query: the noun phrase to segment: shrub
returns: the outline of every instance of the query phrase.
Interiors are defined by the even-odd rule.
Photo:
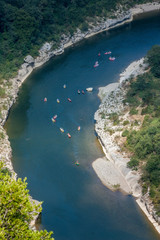
[[[102,119],[105,119],[106,114],[103,112],[100,113]]]
[[[47,240],[51,240],[51,231],[49,234],[46,230],[42,231],[34,231],[30,229],[29,224],[33,218],[32,215],[37,213],[42,210],[40,205],[36,205],[30,201],[30,197],[26,188],[27,184],[25,179],[23,182],[20,178],[16,180],[10,177],[9,171],[5,167],[4,169],[1,162],[0,164],[0,217],[1,215],[0,222],[0,239],[4,240],[7,239],[22,239],[20,240],[32,239],[41,240],[39,239]]]
[[[123,123],[123,126],[125,126],[129,124],[130,122],[127,120],[126,119]]]
[[[139,161],[134,157],[131,158],[131,159],[127,164],[128,167],[133,169],[134,170],[138,169],[136,168],[139,164]]]
[[[136,115],[138,112],[139,111],[134,108],[131,108],[130,113],[129,111],[130,115]]]
[[[124,137],[128,136],[129,132],[127,129],[123,131],[122,136],[123,137]]]

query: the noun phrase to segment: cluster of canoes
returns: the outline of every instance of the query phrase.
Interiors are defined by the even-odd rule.
[[[51,118],[51,119],[54,124],[57,120],[57,117],[59,116],[55,115]],[[79,94],[83,93],[81,94],[85,94],[84,90],[78,90],[77,93]],[[63,133],[66,131],[61,127],[60,126],[60,131]],[[75,163],[78,167],[80,164],[77,160]],[[71,136],[69,132],[67,134],[68,138],[71,138]],[[80,131],[81,129],[80,125],[79,127],[78,125],[77,130]],[[59,105],[60,101],[57,97],[57,100],[56,100]],[[69,98],[66,99],[70,102],[71,102],[73,101]],[[47,102],[47,98],[45,96],[44,101],[45,102]],[[66,84],[65,85],[64,83],[63,88],[66,88]],[[89,91],[88,89],[87,91]]]
[[[94,65],[94,69],[95,68],[99,66],[99,62],[97,60]],[[110,56],[109,57],[108,59],[111,61],[113,61],[117,58]],[[105,52],[104,55],[109,55],[113,52],[109,51],[107,52]],[[101,56],[101,53],[99,51],[98,56]]]
[[[53,123],[55,123],[57,118],[57,115],[54,115],[51,119]],[[63,133],[66,131],[64,129],[60,127],[60,131]],[[71,137],[70,133],[67,133],[68,138],[72,138]],[[77,129],[79,132],[81,128],[79,125]]]

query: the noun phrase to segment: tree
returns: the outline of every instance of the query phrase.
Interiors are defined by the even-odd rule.
[[[148,62],[151,67],[151,72],[155,75],[153,76],[160,77],[160,67],[159,69],[160,63],[160,46],[158,45],[153,46],[148,52],[147,55]]]
[[[2,163],[0,163],[0,239],[4,240],[9,239],[20,240],[32,239],[41,240],[39,239],[48,240],[54,239],[51,236],[52,232],[42,231],[34,231],[30,229],[29,224],[33,218],[33,214],[38,214],[41,210],[41,203],[38,205],[36,205],[30,201],[30,197],[28,193],[29,192],[26,188],[27,186],[26,179],[22,180],[18,177],[17,181],[10,176],[3,168]]]

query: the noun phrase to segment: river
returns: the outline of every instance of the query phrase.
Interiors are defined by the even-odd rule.
[[[87,40],[83,41],[76,46],[68,48],[63,55],[54,58],[31,74],[20,90],[18,99],[12,108],[5,126],[7,130],[13,151],[13,166],[19,177],[27,177],[28,187],[33,198],[44,202],[43,204],[42,221],[39,227],[54,231],[54,236],[56,240],[158,240],[159,236],[138,207],[133,197],[124,195],[118,191],[113,192],[103,186],[92,168],[91,164],[95,159],[104,155],[95,135],[94,128],[94,113],[98,108],[100,101],[97,96],[99,86],[105,86],[110,83],[118,81],[119,75],[132,61],[137,60],[145,55],[152,45],[160,43],[160,16],[146,18],[138,20],[117,29],[102,33]],[[93,92],[85,92],[85,94],[78,94],[77,90],[85,90],[86,87],[93,87]],[[108,55],[103,54],[107,51],[111,51],[116,61],[108,61]],[[50,119],[56,114],[57,116],[55,124]],[[92,67],[97,60],[100,65],[96,68]],[[79,161],[80,165],[76,166],[75,161]],[[77,126],[81,126],[81,131],[77,130]],[[60,127],[64,129],[64,133],[60,132]],[[69,132],[72,137],[68,138],[67,133]],[[67,98],[71,98],[72,102],[68,102]],[[47,97],[47,102],[43,102],[45,97]],[[61,101],[57,104],[57,97]],[[67,88],[62,88],[65,83]],[[101,55],[97,56],[100,51]]]

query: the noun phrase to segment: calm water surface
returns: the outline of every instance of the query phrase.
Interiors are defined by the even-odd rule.
[[[100,102],[97,96],[98,88],[118,80],[120,74],[131,62],[140,58],[145,55],[152,45],[160,43],[160,17],[156,17],[145,20],[137,21],[124,27],[105,33],[103,33],[91,39],[85,41],[73,48],[68,49],[64,55],[51,60],[41,68],[37,70],[30,76],[21,89],[19,96],[16,103],[11,110],[6,126],[13,150],[13,164],[18,176],[23,178],[27,175],[28,187],[33,198],[44,201],[43,208],[41,228],[54,231],[54,236],[56,240],[156,240],[160,238],[148,221],[144,216],[131,196],[125,196],[119,192],[113,193],[102,185],[92,168],[91,164],[95,159],[104,155],[94,133],[94,114],[98,107]],[[83,90],[87,87],[94,87],[94,92],[77,95],[77,89]],[[104,51],[111,51],[116,58],[114,62],[108,61],[108,56],[104,55]],[[52,123],[51,118],[56,114],[58,115],[56,123]],[[98,60],[100,66],[94,70],[93,65]],[[61,126],[66,131],[62,134],[59,129]],[[70,140],[67,136],[67,131],[73,136]],[[80,166],[78,167],[74,164],[78,159]],[[81,127],[81,131],[76,131],[79,124]],[[49,100],[45,103],[43,100],[45,96]],[[72,99],[71,103],[67,101],[68,97]],[[56,101],[58,97],[60,101],[59,105]],[[62,88],[65,83],[67,88]],[[100,51],[101,56],[97,56]]]

